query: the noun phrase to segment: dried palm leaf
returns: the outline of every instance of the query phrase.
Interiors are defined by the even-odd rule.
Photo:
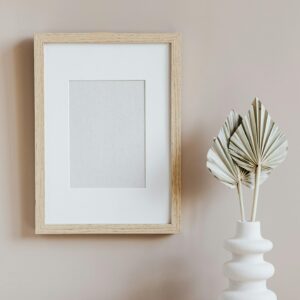
[[[242,220],[245,221],[243,198],[241,187],[242,180],[247,176],[248,171],[241,172],[240,168],[237,165],[232,159],[228,149],[229,143],[230,138],[235,131],[241,123],[242,119],[238,113],[231,111],[219,133],[217,137],[214,139],[213,144],[207,155],[207,167],[211,173],[225,185],[231,188],[237,188],[238,193],[239,197],[240,207]]]
[[[259,100],[255,98],[248,113],[230,139],[229,150],[234,161],[241,167],[250,172],[255,173],[255,180],[254,195],[252,211],[252,221],[256,219],[256,214],[260,179],[262,172],[269,172],[280,164],[287,157],[288,143],[286,138],[275,123],[272,120],[268,112]]]
[[[239,168],[236,164],[232,159],[230,154],[228,150],[229,141],[231,136],[235,131],[240,124],[242,119],[238,114],[233,111],[231,111],[219,133],[217,137],[214,139],[213,144],[207,155],[207,166],[210,172],[218,179],[224,184],[231,188],[235,188],[240,179],[239,176]]]
[[[246,186],[251,189],[254,189],[255,185],[255,173],[250,172],[244,169],[240,168],[241,172],[242,179],[242,183]],[[261,174],[259,182],[260,185],[264,183],[268,178],[269,177],[269,173],[265,172],[261,172]]]
[[[241,123],[242,119],[235,111],[231,111],[225,122],[218,135],[214,140],[213,144],[207,155],[207,166],[210,172],[219,180],[228,187],[235,188],[240,180],[244,185],[250,188],[254,188],[254,183],[255,181],[254,174],[245,169],[242,168],[237,165],[232,158],[228,148],[230,139],[232,135]],[[268,178],[268,174],[264,172],[261,177],[260,184],[261,184]]]

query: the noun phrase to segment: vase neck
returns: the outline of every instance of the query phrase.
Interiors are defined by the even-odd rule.
[[[260,222],[243,222],[239,221],[237,222],[236,237],[251,238],[261,238],[261,233]]]

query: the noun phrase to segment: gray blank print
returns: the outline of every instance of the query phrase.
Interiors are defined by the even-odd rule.
[[[145,92],[144,81],[84,81],[69,81],[70,144],[70,183],[72,188],[140,188],[145,187]]]

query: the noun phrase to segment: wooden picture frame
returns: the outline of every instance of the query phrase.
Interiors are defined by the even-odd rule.
[[[180,53],[181,44],[180,39],[180,35],[176,33],[54,33],[38,33],[34,35],[35,107],[35,225],[35,230],[36,234],[171,234],[178,233],[180,229],[181,189],[181,158],[180,103],[180,74],[181,70]],[[45,100],[45,96],[50,85],[45,77],[45,67],[47,63],[45,55],[45,47],[49,45],[107,45],[138,45],[142,44],[149,45],[167,45],[168,49],[169,77],[169,113],[169,140],[170,150],[169,161],[170,168],[169,172],[170,176],[170,217],[168,222],[153,224],[139,222],[128,224],[118,223],[113,224],[101,223],[68,223],[56,224],[46,222],[47,207],[47,203],[45,203],[46,193],[45,181],[48,175],[48,171],[45,167],[45,157],[50,142],[45,134],[47,120],[51,120],[51,116],[47,119],[47,109]],[[52,101],[51,97],[46,96],[47,101]],[[47,195],[48,199],[52,198]]]

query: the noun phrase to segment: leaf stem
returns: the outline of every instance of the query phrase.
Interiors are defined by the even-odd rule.
[[[244,222],[245,222],[245,216],[244,203],[243,198],[242,185],[240,180],[237,185],[237,188],[239,200],[240,205],[241,221]]]
[[[255,184],[254,191],[253,204],[252,208],[251,221],[254,222],[255,222],[256,218],[257,208],[258,199],[260,182],[261,169],[261,165],[260,164],[256,167],[255,176]]]

